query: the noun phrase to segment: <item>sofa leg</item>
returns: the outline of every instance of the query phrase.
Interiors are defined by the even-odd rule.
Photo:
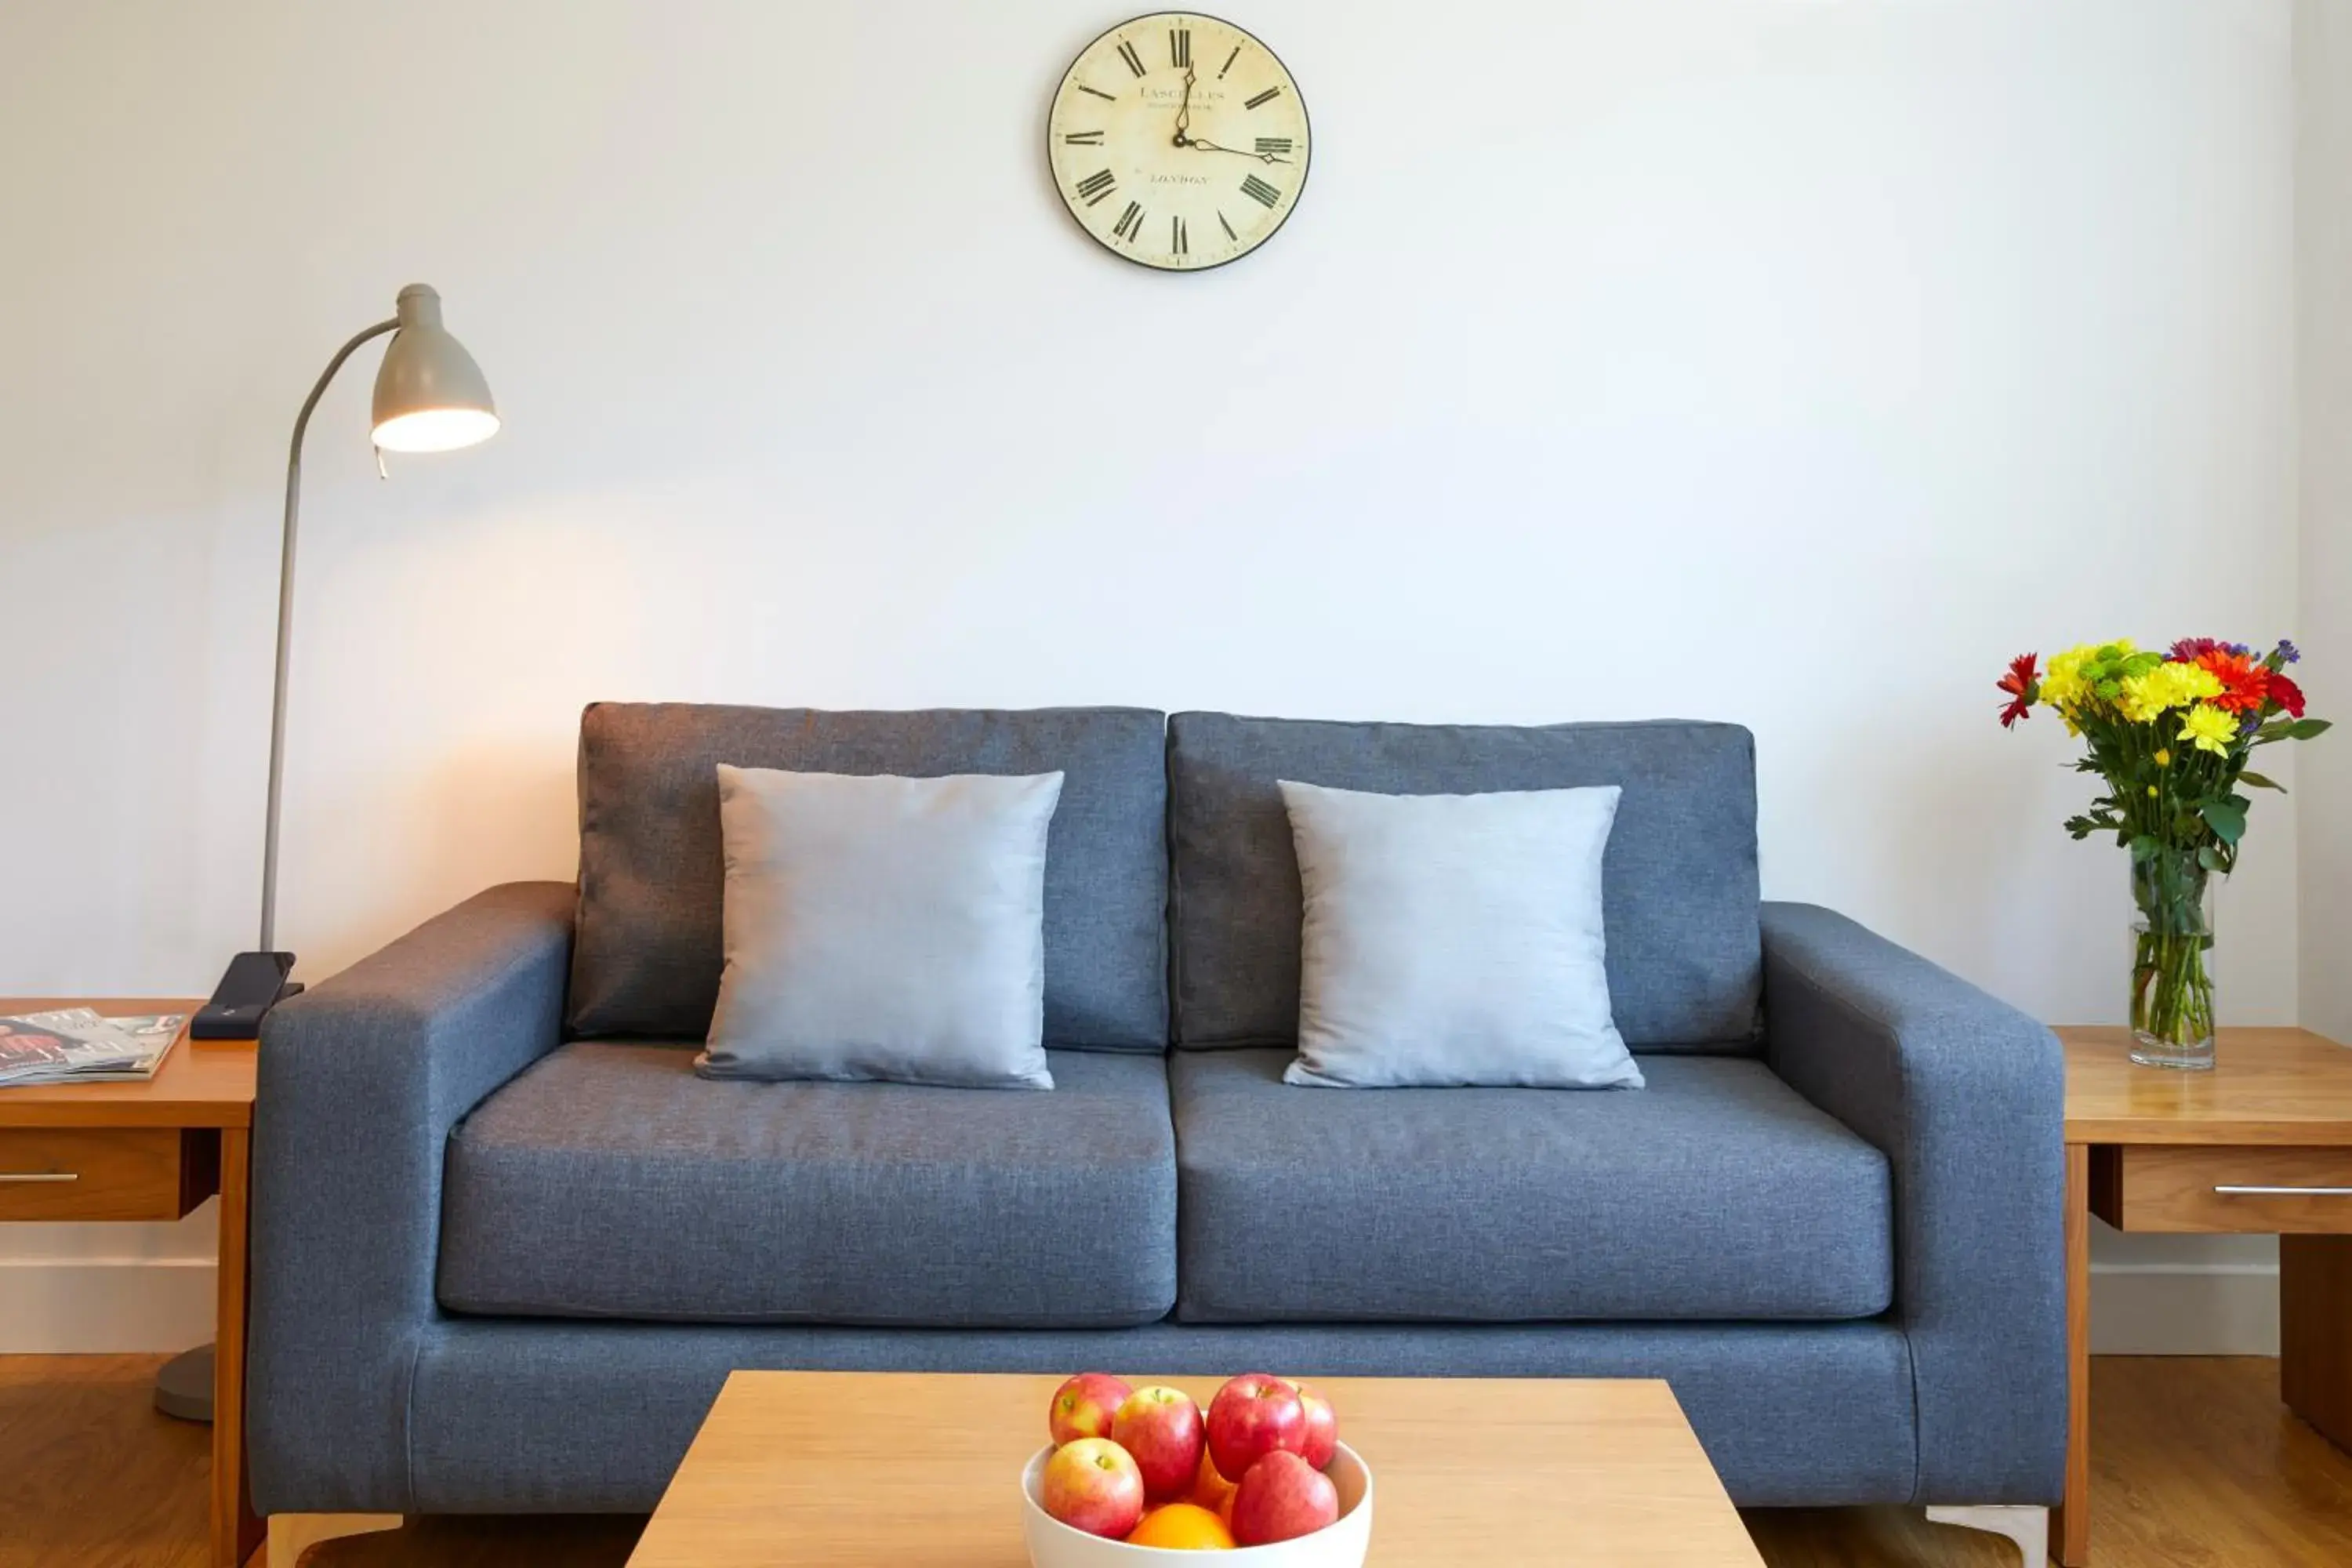
[[[395,1514],[277,1514],[268,1518],[261,1568],[296,1568],[302,1554],[314,1545],[338,1538],[401,1528],[404,1518]]]
[[[2021,1552],[2022,1568],[2049,1568],[2049,1510],[2042,1507],[2011,1506],[1929,1506],[1926,1511],[1929,1521],[1983,1531],[2006,1537],[2016,1543]]]

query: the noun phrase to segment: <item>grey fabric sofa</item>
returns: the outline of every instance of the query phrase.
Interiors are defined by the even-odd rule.
[[[263,1513],[643,1510],[654,1504],[728,1370],[758,1367],[1522,1376],[1651,1375],[1669,1378],[1734,1498],[1744,1504],[2049,1504],[2060,1492],[2065,1409],[2061,1283],[2062,1064],[2055,1040],[2032,1019],[1824,909],[1759,901],[1751,737],[1737,726],[1674,722],[1519,729],[1300,722],[1119,710],[876,714],[600,704],[583,719],[580,881],[493,888],[273,1012],[264,1032],[257,1110],[249,1423],[255,1500]],[[1065,771],[1050,847],[1045,919],[1052,1093],[699,1080],[690,1065],[719,980],[716,763],[917,773]],[[1650,1084],[1630,1092],[1306,1089],[1279,1082],[1296,1020],[1299,890],[1277,777],[1410,794],[1621,784],[1605,876],[1612,1004]]]

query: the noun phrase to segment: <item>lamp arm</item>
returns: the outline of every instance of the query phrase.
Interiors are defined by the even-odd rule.
[[[273,952],[281,800],[301,462],[306,431],[313,411],[339,370],[354,352],[373,339],[396,331],[401,323],[396,317],[373,325],[353,336],[333,355],[301,406],[293,428],[289,452],[284,509],[266,821],[259,951]]]

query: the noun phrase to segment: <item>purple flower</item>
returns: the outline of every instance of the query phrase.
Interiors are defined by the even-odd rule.
[[[2262,718],[2260,710],[2251,709],[2242,712],[2239,717],[2240,728],[2242,736],[2252,732],[2260,727]]]
[[[2282,638],[2278,644],[2276,653],[2287,664],[2299,663],[2301,656],[2299,648],[2289,639]]]

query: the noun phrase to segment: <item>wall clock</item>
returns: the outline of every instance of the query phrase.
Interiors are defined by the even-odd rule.
[[[1268,240],[1289,217],[1305,185],[1311,150],[1307,112],[1294,79],[1272,51],[1243,28],[1214,17],[1172,11],[1137,17],[1101,35],[1078,54],[1055,95],[1048,123],[1048,158],[1058,191],[1081,226],[1102,246],[1132,261],[1169,271],[1202,270],[1237,259]]]

